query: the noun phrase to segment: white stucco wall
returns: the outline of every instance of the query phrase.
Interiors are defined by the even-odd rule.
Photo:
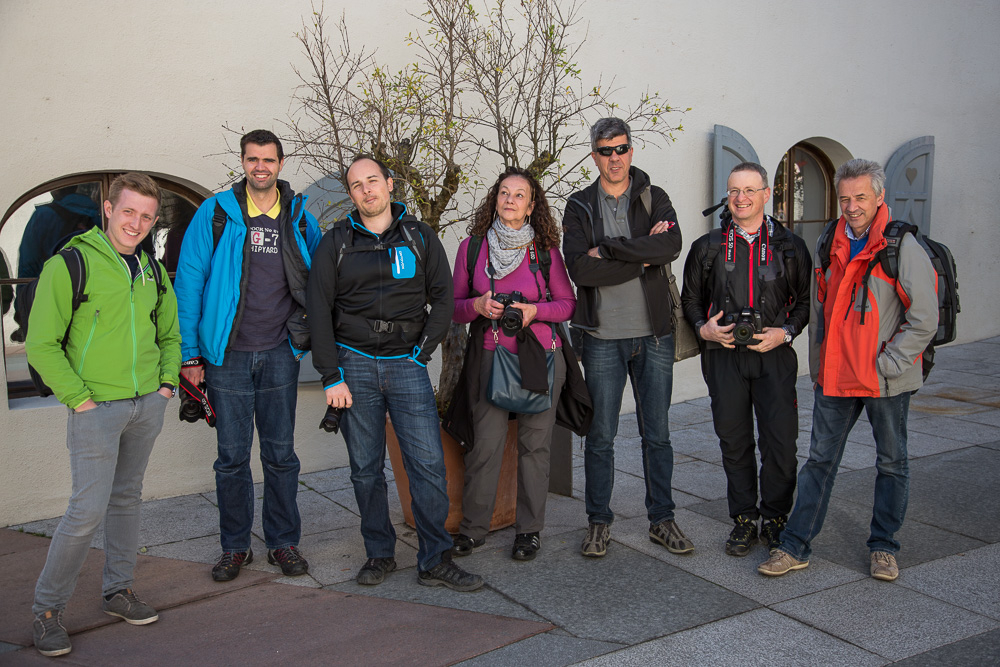
[[[897,148],[914,137],[934,135],[936,147],[932,232],[950,247],[959,263],[963,311],[959,324],[960,341],[1000,334],[988,268],[1000,246],[1000,226],[990,202],[999,183],[1000,139],[992,121],[1000,99],[1000,53],[994,37],[1000,27],[1000,5],[992,1],[966,1],[957,6],[926,0],[807,2],[789,0],[745,6],[726,3],[652,3],[635,0],[590,0],[582,9],[590,30],[579,60],[587,81],[615,76],[625,105],[647,87],[665,94],[676,107],[690,107],[675,145],[637,150],[634,163],[670,192],[688,245],[710,225],[699,213],[711,200],[711,135],[715,123],[735,128],[752,143],[772,176],[784,151],[803,139],[827,136],[855,156],[886,162]],[[213,191],[225,180],[226,140],[239,141],[221,127],[281,129],[297,79],[291,67],[302,60],[294,34],[311,8],[307,0],[230,2],[179,0],[170,3],[122,1],[0,1],[0,109],[7,167],[0,185],[0,215],[26,191],[53,178],[91,170],[138,169],[172,176]],[[69,485],[64,407],[9,409],[4,389],[0,390],[0,526],[56,515],[64,511]],[[147,499],[213,489],[214,434],[205,427],[178,423],[173,403],[145,479]],[[415,0],[383,0],[344,5],[355,42],[400,65],[408,55],[401,38],[416,25],[403,14],[420,6]],[[347,464],[342,444],[315,430],[324,403],[316,385],[301,389],[296,436],[304,471]],[[675,369],[675,401],[705,394],[696,359]],[[299,190],[316,179],[289,162],[283,175]],[[459,236],[450,232],[444,240],[453,253]],[[341,6],[327,1],[327,13],[336,17]]]

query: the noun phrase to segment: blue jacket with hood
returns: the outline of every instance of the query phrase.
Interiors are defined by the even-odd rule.
[[[177,295],[182,344],[182,360],[188,360],[200,356],[213,365],[221,365],[242,319],[247,278],[242,269],[250,251],[245,214],[246,184],[245,178],[230,189],[206,200],[197,211],[185,233],[174,283]],[[305,210],[306,196],[294,194],[287,182],[279,180],[277,184],[282,207],[281,252],[285,274],[296,309],[288,320],[289,343],[297,357],[310,348],[308,325],[305,320],[305,292],[312,256],[322,236],[315,217]],[[227,216],[217,248],[214,241],[213,224],[217,202]]]

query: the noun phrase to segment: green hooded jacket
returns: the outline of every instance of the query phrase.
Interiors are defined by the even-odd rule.
[[[138,253],[143,271],[134,281],[127,265],[102,230],[96,227],[68,241],[66,247],[76,247],[81,251],[86,267],[85,299],[74,314],[72,307],[72,288],[66,262],[58,254],[45,262],[36,291],[25,347],[28,361],[48,384],[59,401],[74,410],[89,399],[99,402],[135,397],[155,392],[163,382],[177,386],[180,362],[180,337],[175,293],[164,269],[160,268],[166,290],[157,308],[157,287],[149,261],[156,261],[143,252]],[[65,351],[61,343],[68,325],[69,329]],[[157,309],[157,326],[152,323],[152,311]]]

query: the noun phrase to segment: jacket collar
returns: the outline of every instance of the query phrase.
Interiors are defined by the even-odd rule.
[[[884,231],[891,218],[889,207],[883,203],[876,212],[876,216],[868,230],[867,242],[863,250],[855,257],[869,258],[885,247]],[[850,241],[846,233],[847,221],[843,215],[838,219],[834,242],[834,246],[831,252],[841,257],[842,261],[846,265],[850,257]]]

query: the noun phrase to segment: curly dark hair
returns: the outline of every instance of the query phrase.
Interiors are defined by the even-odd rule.
[[[499,177],[488,193],[484,201],[476,210],[472,221],[467,228],[467,233],[471,236],[485,237],[495,218],[499,191],[502,181],[511,176],[519,176],[528,181],[535,206],[530,216],[530,223],[535,232],[535,237],[538,245],[544,252],[560,246],[560,230],[553,217],[543,189],[535,177],[525,170],[509,166]]]

